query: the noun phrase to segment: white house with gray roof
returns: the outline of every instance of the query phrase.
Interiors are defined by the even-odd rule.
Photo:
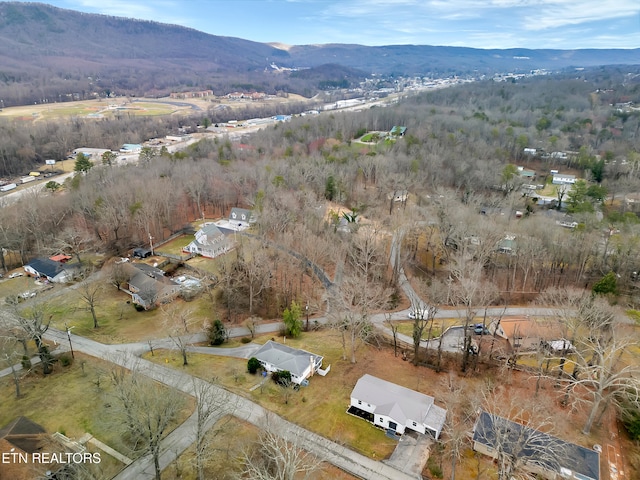
[[[403,434],[407,428],[423,434],[429,433],[438,439],[444,425],[446,417],[446,410],[435,405],[432,397],[370,375],[365,373],[357,382],[352,392],[349,412],[361,417],[372,420],[373,424],[382,428]]]
[[[202,228],[196,232],[194,240],[182,249],[186,252],[198,254],[205,257],[213,258],[226,253],[233,247],[233,243],[228,238],[214,223],[209,223],[202,226]]]
[[[575,184],[577,180],[575,176],[576,175],[558,173],[554,173],[552,179],[552,184],[557,185],[571,185]]]
[[[235,207],[232,208],[228,219],[231,224],[237,227],[238,231],[249,227],[251,223],[255,223],[252,211],[247,209],[239,208]]]
[[[329,370],[323,371],[321,369],[323,357],[303,350],[297,349],[269,340],[252,356],[259,360],[266,371],[271,372],[289,371],[291,374],[291,379],[293,383],[300,384],[317,372],[323,375]]]

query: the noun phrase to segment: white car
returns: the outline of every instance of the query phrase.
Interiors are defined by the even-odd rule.
[[[24,276],[25,275],[21,272],[16,272],[9,275],[8,278],[11,279]]]
[[[409,312],[408,317],[411,319],[424,319],[428,318],[429,311],[429,307],[425,305],[417,307],[413,307],[411,311]]]
[[[36,296],[36,292],[27,291],[22,293],[21,292],[20,296],[22,299],[26,299],[35,297]]]

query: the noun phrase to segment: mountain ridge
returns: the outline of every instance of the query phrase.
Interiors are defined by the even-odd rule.
[[[353,86],[370,74],[405,76],[490,75],[497,72],[523,72],[539,69],[562,69],[571,66],[587,67],[610,64],[640,64],[640,49],[537,50],[520,48],[486,50],[463,47],[408,45],[367,46],[355,44],[288,45],[276,42],[261,43],[235,37],[211,35],[191,28],[152,21],[77,12],[41,3],[1,2],[0,7],[0,96],[6,105],[56,100],[114,93],[141,96],[153,96],[194,88],[208,88],[223,93],[237,89],[238,84],[269,93],[281,91],[312,94],[324,85],[348,83]],[[314,75],[291,76],[291,71],[303,68],[314,68]],[[274,71],[272,64],[287,68]]]

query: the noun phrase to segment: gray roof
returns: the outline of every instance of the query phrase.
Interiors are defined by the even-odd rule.
[[[303,376],[304,372],[310,364],[310,357],[313,357],[314,363],[321,362],[323,357],[304,350],[297,349],[269,340],[256,352],[253,356],[259,360],[272,365],[281,371],[286,370],[299,377]]]
[[[351,394],[353,398],[376,406],[375,413],[386,415],[405,425],[407,420],[420,421],[438,432],[442,429],[446,416],[446,410],[434,405],[434,398],[424,394],[378,378],[365,373],[358,381]]]
[[[229,217],[229,221],[233,223],[239,221],[248,223],[253,221],[253,214],[251,210],[235,207],[231,209]]]
[[[498,448],[497,442],[504,443],[501,447],[508,453],[516,455],[527,462],[538,465],[550,471],[559,473],[562,467],[581,475],[586,480],[599,480],[599,454],[593,450],[567,442],[550,435],[499,416],[490,414],[483,411],[478,418],[474,430],[473,441],[494,448]],[[502,432],[504,440],[497,438]],[[557,455],[549,455],[549,452],[556,452]]]
[[[212,223],[210,223],[202,227],[196,234],[196,238],[192,243],[200,248],[215,245],[216,238],[224,237],[224,234],[219,227]]]

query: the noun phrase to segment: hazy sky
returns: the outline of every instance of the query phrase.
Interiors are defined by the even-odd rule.
[[[41,0],[55,6],[81,11],[142,19],[182,25],[216,35],[237,37],[260,42],[278,42],[293,45],[327,43],[353,43],[367,45],[411,44],[461,46],[485,48],[640,48],[640,0],[140,0]]]

